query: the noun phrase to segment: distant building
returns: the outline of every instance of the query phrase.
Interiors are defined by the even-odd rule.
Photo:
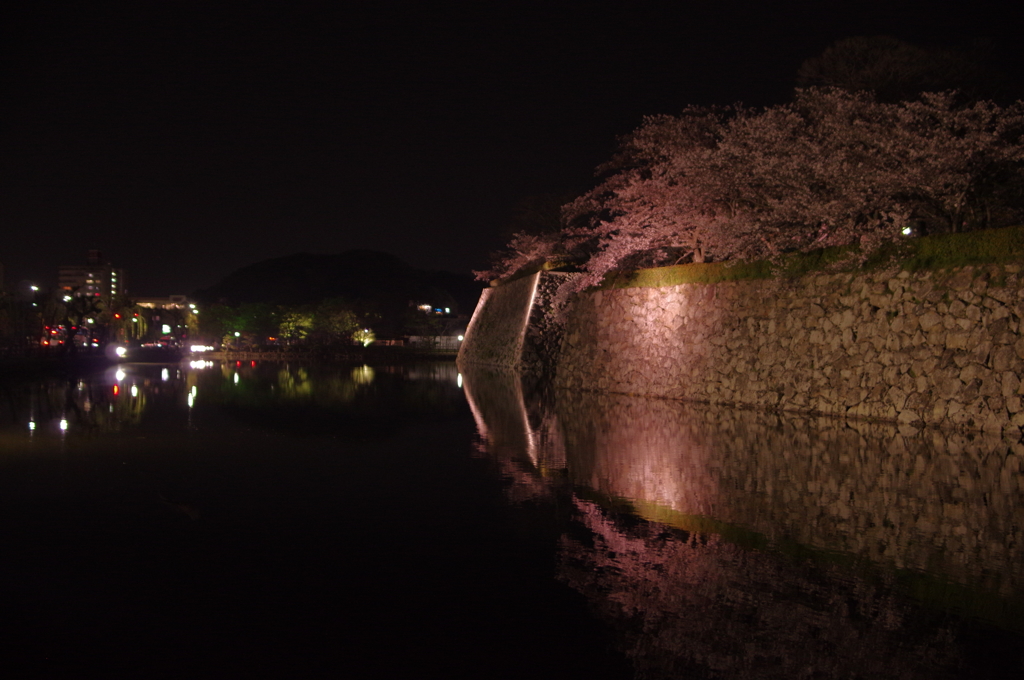
[[[190,303],[186,295],[172,295],[164,297],[144,297],[132,299],[137,308],[151,311],[143,313],[149,323],[148,339],[163,346],[178,346],[186,340],[189,334],[189,322],[195,320],[194,314],[198,314],[195,303]]]
[[[152,297],[134,298],[133,300],[137,306],[153,309],[184,309],[190,305],[186,295],[171,295],[166,297]]]
[[[423,350],[430,350],[442,352],[457,352],[464,337],[460,336],[408,336],[408,346]]]
[[[100,250],[90,250],[85,265],[64,265],[59,267],[58,276],[58,288],[66,294],[99,298],[106,303],[121,298],[126,294],[124,270],[115,268],[109,263],[103,262]]]

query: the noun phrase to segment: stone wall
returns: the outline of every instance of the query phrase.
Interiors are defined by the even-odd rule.
[[[527,323],[534,309],[534,298],[540,277],[539,273],[495,287],[484,289],[466,331],[465,338],[460,348],[458,359],[460,363],[465,363],[512,368],[519,368],[522,362]]]
[[[1024,369],[1024,338],[1021,334],[1024,294],[1019,265],[965,268],[949,272],[894,272],[815,275],[796,280],[763,280],[593,291],[579,296],[569,314],[557,363],[556,386],[763,408],[818,413],[1019,434],[1023,422],[1021,374]]]
[[[458,357],[460,363],[521,370],[537,377],[552,377],[560,350],[564,320],[550,313],[552,300],[559,286],[575,275],[557,272],[542,272],[484,290],[467,330]]]

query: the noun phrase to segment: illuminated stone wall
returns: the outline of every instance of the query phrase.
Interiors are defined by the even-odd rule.
[[[551,376],[560,350],[564,321],[550,313],[551,301],[560,285],[575,274],[543,272],[484,290],[467,330],[458,358],[460,365],[478,365],[521,370],[540,376]]]
[[[500,286],[484,289],[467,329],[465,338],[460,348],[458,362],[465,363],[514,368],[521,367],[527,324],[533,309],[535,291],[540,277],[539,273]]]
[[[1017,264],[952,271],[817,275],[791,281],[749,281],[596,291],[579,296],[568,318],[557,364],[556,386],[766,408],[1015,433],[1024,423],[1021,376],[1024,365],[1024,343],[1020,328],[1024,310],[1024,291]]]

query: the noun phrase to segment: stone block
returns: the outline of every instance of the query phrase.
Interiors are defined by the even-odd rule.
[[[957,272],[947,280],[946,284],[951,290],[960,291],[970,289],[974,280],[974,273],[973,268],[966,267]]]
[[[941,326],[942,322],[942,317],[933,309],[929,309],[918,317],[918,322],[921,326],[921,330],[927,333],[937,326]]]
[[[993,370],[1000,372],[1004,372],[1019,364],[1019,359],[1016,353],[1016,348],[1009,345],[1002,345],[994,349],[991,354],[991,362]]]
[[[949,349],[967,349],[969,345],[970,334],[964,331],[951,331],[945,335],[945,347]]]
[[[944,378],[937,381],[935,387],[936,394],[942,399],[949,400],[958,395],[964,385],[958,378]]]

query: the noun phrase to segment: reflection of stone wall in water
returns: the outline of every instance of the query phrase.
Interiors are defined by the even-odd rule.
[[[587,542],[568,536],[563,537],[560,577],[591,600],[603,617],[619,624],[625,633],[624,649],[634,662],[638,678],[708,677],[751,678],[942,678],[957,670],[959,651],[948,629],[920,628],[890,584],[873,584],[844,572],[835,565],[794,567],[765,552],[747,551],[711,536],[667,537],[657,525],[639,525],[625,530],[592,503],[577,501],[578,518],[592,534]]]
[[[917,435],[903,435],[893,426],[855,422],[842,429],[828,422],[618,395],[560,393],[558,407],[571,480],[609,495],[632,499],[687,515],[699,515],[750,528],[773,541],[787,540],[808,546],[851,553],[900,568],[936,571],[956,582],[974,584],[997,594],[1024,590],[1024,477],[1021,470],[1024,445],[956,435],[945,437],[930,431]]]
[[[619,630],[621,647],[634,659],[638,677],[917,678],[955,677],[974,654],[949,608],[1017,630],[1020,620],[1022,506],[1015,492],[987,506],[1004,486],[1022,482],[1014,462],[1024,450],[964,436],[932,440],[933,433],[904,437],[895,427],[854,421],[842,428],[833,419],[807,419],[618,395],[558,391],[543,398],[529,394],[518,373],[472,370],[465,375],[466,392],[484,438],[484,447],[510,481],[509,499],[550,507],[561,527],[559,577],[587,597],[596,611]],[[615,510],[625,497],[649,522]],[[590,496],[595,489],[605,508],[580,496]]]
[[[542,478],[549,471],[562,471],[565,467],[564,449],[557,419],[553,411],[542,404],[525,404],[522,376],[516,372],[479,366],[468,365],[463,367],[465,395],[476,420],[483,447],[488,455],[498,461],[503,473],[513,484],[508,493],[514,502],[547,494]]]
[[[791,281],[749,281],[596,291],[581,296],[569,319],[557,371],[558,386],[891,420],[995,431],[1024,425],[1021,375],[1024,370],[1024,338],[1021,334],[1024,299],[1018,264],[986,268],[965,268],[951,274],[920,272],[818,275]]]

